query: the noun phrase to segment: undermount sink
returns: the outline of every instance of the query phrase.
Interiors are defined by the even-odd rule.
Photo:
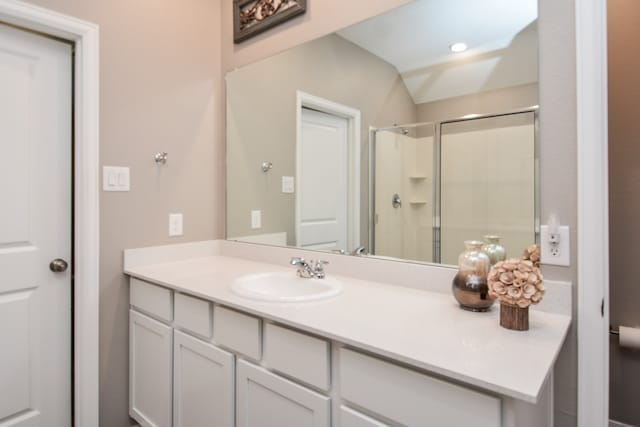
[[[257,300],[275,302],[301,302],[312,301],[329,298],[338,295],[342,290],[342,286],[339,281],[329,278],[318,279],[314,278],[303,278],[299,277],[293,272],[284,272],[280,273],[262,273],[243,276],[235,280],[231,286],[233,292],[242,297]]]

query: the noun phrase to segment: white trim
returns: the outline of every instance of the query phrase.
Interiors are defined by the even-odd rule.
[[[13,0],[0,0],[0,21],[72,41],[75,45],[74,89],[75,123],[74,135],[75,141],[75,186],[74,191],[75,199],[74,284],[74,364],[75,426],[98,426],[99,420],[99,216],[99,34],[97,25],[83,21],[24,2]]]
[[[608,295],[609,282],[608,259],[608,160],[607,137],[607,15],[606,0],[582,0],[576,2],[577,133],[578,141],[578,289],[578,426],[604,426],[608,425],[609,377],[609,342],[608,330],[609,318]]]
[[[348,153],[350,169],[348,175],[349,184],[348,207],[348,249],[352,250],[361,245],[360,236],[360,158],[361,134],[361,114],[359,110],[300,91],[297,91],[296,96],[296,195],[299,188],[298,184],[301,174],[301,151],[300,146],[302,138],[302,109],[306,107],[348,119],[349,147]],[[299,238],[300,234],[300,198],[296,196],[295,207],[295,220],[296,246],[300,246]]]

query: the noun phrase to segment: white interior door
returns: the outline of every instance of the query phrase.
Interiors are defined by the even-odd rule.
[[[72,54],[70,45],[0,24],[0,272],[0,404],[0,426],[28,426],[67,427],[71,425],[71,324],[72,320],[71,291],[71,187],[71,145]],[[65,260],[70,266],[65,271],[53,272],[49,263],[55,259]]]
[[[301,140],[298,145],[299,152],[298,179],[296,195],[299,199],[297,246],[312,249],[330,250],[335,249],[348,250],[348,196],[349,192],[348,169],[349,154],[348,139],[348,119],[304,108],[302,112],[302,125]]]

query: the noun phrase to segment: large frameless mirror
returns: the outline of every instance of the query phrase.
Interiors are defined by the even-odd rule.
[[[432,263],[455,264],[465,240],[477,240],[496,235],[509,254],[516,256],[536,239],[538,224],[537,122],[538,112],[537,0],[489,0],[481,2],[458,0],[417,0],[382,15],[228,73],[227,80],[227,239]]]

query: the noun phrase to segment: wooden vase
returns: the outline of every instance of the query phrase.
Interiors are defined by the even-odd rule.
[[[520,331],[525,331],[529,330],[529,308],[521,308],[521,307],[500,302],[500,325],[505,328]]]

